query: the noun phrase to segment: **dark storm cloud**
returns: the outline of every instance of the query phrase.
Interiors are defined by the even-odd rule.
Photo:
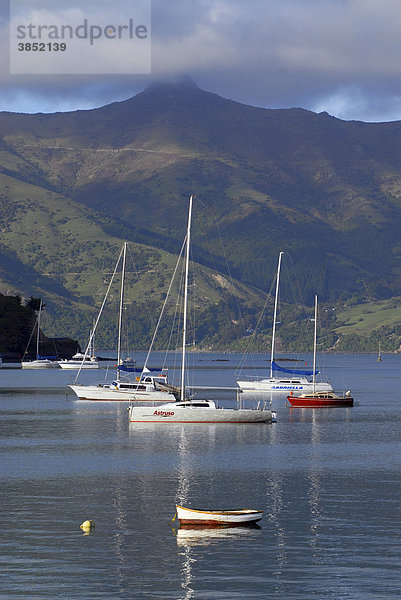
[[[345,119],[384,120],[401,118],[401,20],[399,16],[399,0],[247,0],[152,0],[152,77],[161,79],[189,73],[200,87],[244,103],[268,107],[284,107],[299,106],[318,111],[325,111]],[[67,77],[57,76],[10,76],[3,64],[1,109],[33,111],[63,110],[96,106],[131,96],[142,89],[151,78],[142,76]],[[99,14],[106,2],[97,2],[96,7]],[[131,0],[124,3],[128,12]],[[4,18],[3,30],[8,26]]]

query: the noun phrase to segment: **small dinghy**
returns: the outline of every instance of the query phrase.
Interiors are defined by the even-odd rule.
[[[176,512],[180,525],[204,525],[209,527],[250,525],[260,521],[263,515],[263,511],[251,509],[229,510],[213,510],[211,511],[191,509],[176,505]]]

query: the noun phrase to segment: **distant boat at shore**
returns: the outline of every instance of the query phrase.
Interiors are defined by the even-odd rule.
[[[97,358],[94,353],[94,344],[93,340],[94,338],[93,331],[91,331],[87,348],[85,353],[78,352],[73,355],[71,359],[66,359],[58,361],[59,366],[63,369],[97,369],[99,366],[99,362]]]
[[[39,352],[40,336],[40,329],[41,313],[43,309],[43,304],[41,299],[40,302],[37,320],[35,325],[36,331],[36,358],[31,360],[22,360],[21,363],[22,368],[34,369],[38,369],[59,368],[59,365],[57,361],[50,357],[41,356]]]
[[[70,359],[65,359],[57,361],[59,366],[63,369],[95,369],[99,368],[99,362],[95,356],[86,356],[81,353],[77,353]]]

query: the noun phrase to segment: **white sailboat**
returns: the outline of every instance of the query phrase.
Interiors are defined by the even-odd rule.
[[[82,369],[95,369],[99,368],[99,362],[94,353],[94,344],[93,342],[94,338],[93,333],[91,330],[87,349],[86,349],[85,353],[79,352],[73,355],[71,359],[66,359],[58,361],[59,366],[63,369],[68,369],[72,370],[81,368]]]
[[[40,300],[38,315],[36,323],[37,334],[36,335],[36,359],[30,360],[22,360],[21,363],[22,368],[29,369],[38,369],[59,368],[58,362],[47,357],[42,357],[39,352],[40,340],[40,326],[42,307],[42,300]]]
[[[118,336],[117,365],[116,378],[110,383],[103,382],[92,385],[82,385],[77,382],[80,372],[80,368],[74,383],[68,386],[77,396],[81,400],[104,401],[148,401],[167,402],[175,399],[173,392],[161,388],[167,384],[167,372],[162,370],[157,370],[157,374],[152,374],[151,370],[145,367],[142,369],[131,368],[124,365],[121,356],[121,339],[124,293],[126,258],[127,243],[125,242],[116,265],[113,277],[116,271],[121,258],[122,258],[122,265],[118,330]],[[141,372],[136,381],[125,380],[121,378],[121,372]],[[107,292],[97,319],[94,329],[95,330],[105,303],[108,293]],[[92,331],[90,342],[93,336],[95,331]],[[111,285],[110,281],[109,290]]]
[[[185,258],[184,303],[182,338],[182,354],[180,400],[157,406],[138,406],[130,405],[129,410],[129,419],[131,423],[143,422],[162,423],[241,423],[271,422],[275,418],[275,414],[263,404],[262,407],[254,409],[244,408],[240,406],[236,408],[218,408],[213,400],[191,400],[186,398],[185,378],[186,360],[187,307],[188,299],[188,281],[191,226],[193,196],[191,194],[189,202],[188,221],[185,245],[186,253]]]
[[[58,361],[59,366],[63,369],[77,370],[78,369],[95,369],[99,368],[99,363],[96,357],[92,355],[86,357],[84,353],[75,353],[71,359],[66,359]]]
[[[237,380],[238,387],[244,392],[274,392],[279,393],[295,391],[297,392],[328,391],[334,390],[329,382],[314,382],[310,379],[316,372],[315,366],[312,371],[290,369],[286,369],[278,365],[275,361],[275,345],[277,314],[280,274],[282,255],[285,253],[280,251],[277,271],[273,322],[272,333],[272,339],[270,361],[270,378],[253,378]],[[273,374],[275,371],[281,374],[278,376]]]

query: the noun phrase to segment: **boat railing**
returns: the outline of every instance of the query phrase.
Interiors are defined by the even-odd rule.
[[[239,388],[236,390],[237,404],[237,409],[242,409],[246,408],[246,406],[243,399],[247,397],[247,392]],[[271,409],[271,397],[268,401],[266,398],[258,398],[256,405],[256,410],[264,410]],[[252,400],[255,399],[253,395]]]
[[[240,380],[253,382],[256,381],[263,381],[271,378],[265,375],[263,376],[258,376],[246,375],[248,376],[239,377],[238,379]]]

